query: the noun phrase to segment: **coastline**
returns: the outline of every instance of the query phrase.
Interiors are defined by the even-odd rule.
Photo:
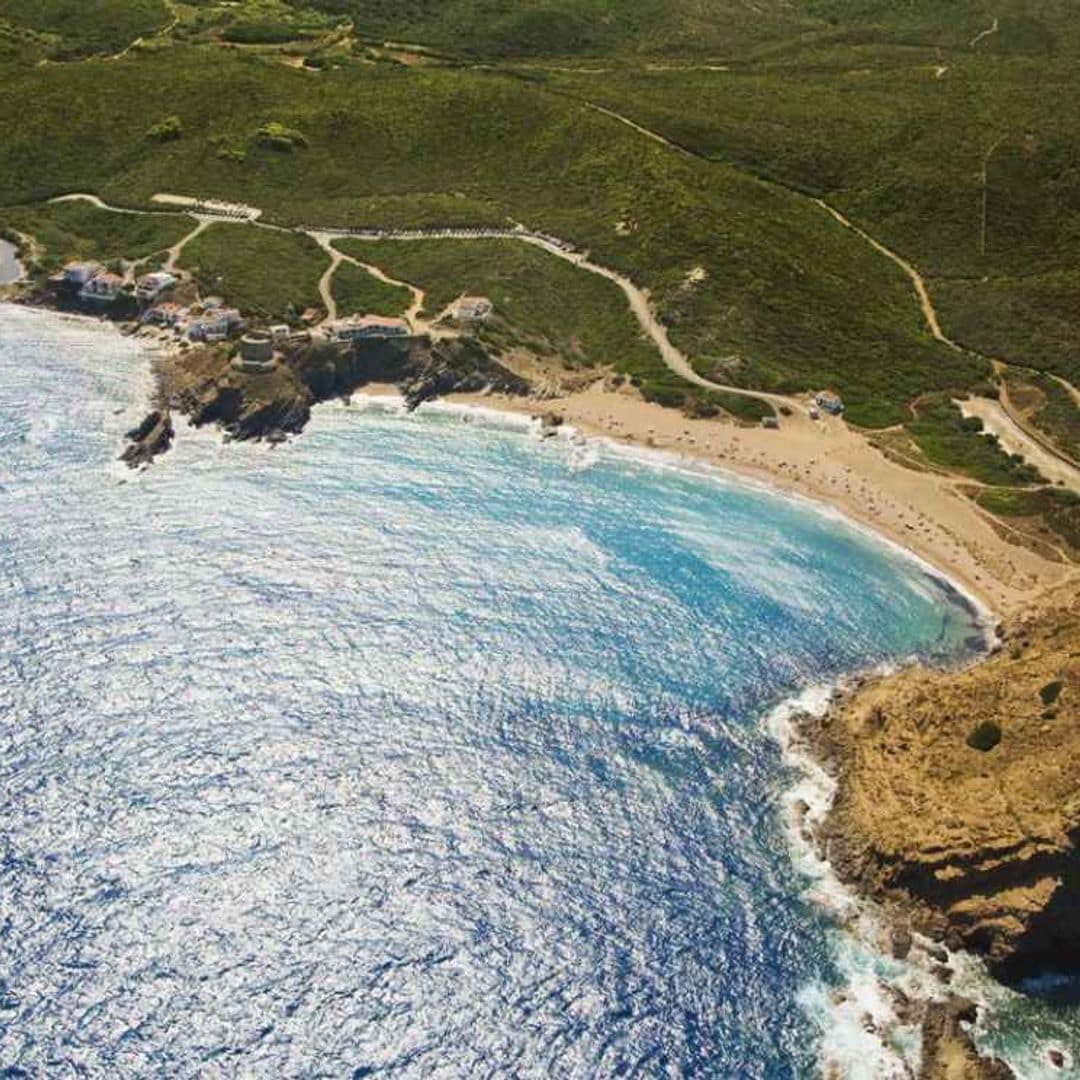
[[[781,431],[744,427],[719,419],[690,419],[676,411],[643,401],[634,392],[607,390],[600,384],[546,402],[491,394],[450,394],[443,400],[531,416],[550,410],[588,437],[601,437],[616,445],[666,452],[812,502],[847,519],[918,560],[996,619],[1032,610],[1049,590],[1079,575],[1076,566],[1056,562],[1004,540],[981,510],[954,490],[954,481],[931,472],[916,472],[892,462],[842,421],[828,416],[816,421],[797,416],[783,418]],[[365,386],[366,393],[397,394],[396,387]]]
[[[915,564],[944,591],[967,607],[984,636],[985,648],[965,660],[964,665],[979,662],[995,642],[999,614],[980,592],[906,543],[904,537],[884,529],[876,522],[856,515],[837,502],[810,493],[781,474],[745,467],[736,462],[719,462],[685,450],[651,445],[633,437],[618,438],[603,430],[581,430],[576,424],[567,423],[559,429],[605,446],[614,453],[654,468],[670,469],[747,485],[774,496],[798,501],[819,514],[839,520],[846,526],[891,549],[904,559]],[[428,403],[437,407],[439,403],[492,416],[520,418],[524,424],[544,422],[536,409],[522,407],[520,399],[500,397],[485,395],[455,393]],[[371,384],[354,394],[351,400],[395,400],[404,408],[405,400],[393,384]]]
[[[523,428],[535,425],[550,433],[563,424],[540,420],[538,414],[555,410],[568,427],[617,449],[628,450],[662,466],[691,468],[734,477],[784,496],[810,501],[820,512],[838,516],[916,561],[971,603],[984,623],[1010,611],[1029,609],[1054,582],[1038,580],[1038,587],[1012,590],[1012,609],[953,571],[948,558],[931,558],[910,543],[904,532],[883,527],[880,514],[858,514],[848,508],[859,503],[847,483],[843,498],[837,491],[819,494],[808,479],[839,479],[852,473],[850,443],[856,440],[866,454],[885,460],[879,452],[838,422],[818,427],[806,420],[799,439],[829,440],[843,452],[829,469],[811,470],[813,463],[800,458],[784,438],[785,431],[743,428],[721,420],[691,421],[678,412],[647,404],[630,392],[601,389],[599,381],[587,390],[550,400],[489,394],[451,394],[442,399],[447,403],[518,419]],[[774,732],[788,765],[796,768],[805,783],[812,783],[818,771],[827,776],[824,764],[813,756],[802,762],[788,756],[793,748]],[[364,385],[353,397],[403,399],[397,386],[385,383]],[[164,349],[161,339],[152,335],[125,335],[151,360]],[[964,564],[978,582],[982,568],[971,548],[944,546],[938,556],[966,552]],[[856,899],[857,890],[841,886],[852,904],[873,909],[874,925],[882,926],[886,912],[877,909],[875,899]],[[868,948],[884,949],[880,934],[858,935]],[[794,843],[813,844],[792,816]],[[811,855],[839,882],[833,870],[815,847]],[[861,1006],[861,996],[834,1002],[841,1009],[853,1000]],[[842,929],[852,930],[851,923],[835,913]],[[1057,565],[1029,554],[1052,571]],[[855,673],[842,682],[856,683],[863,677]],[[783,455],[779,462],[767,454],[768,449]],[[877,493],[871,504],[876,507],[885,499]],[[51,312],[66,320],[86,318]],[[792,808],[799,798],[793,795],[784,805]],[[1000,582],[1002,596],[1009,592],[1006,582]],[[950,492],[951,499],[965,507],[959,496]],[[88,321],[96,326],[108,325],[92,317]],[[853,1018],[860,1023],[865,1011]]]
[[[806,686],[781,701],[760,719],[776,745],[793,782],[779,795],[778,810],[793,863],[805,883],[804,896],[833,923],[839,987],[817,982],[805,986],[803,1006],[821,1032],[821,1075],[832,1078],[856,1075],[871,1061],[873,1076],[938,1080],[941,1062],[964,1062],[967,1080],[1003,1080],[1016,1075],[999,1060],[980,1057],[973,1032],[984,1009],[990,1008],[989,978],[978,961],[961,951],[953,953],[916,930],[910,949],[898,958],[894,951],[895,912],[877,896],[844,879],[829,859],[822,836],[840,784],[831,764],[803,734],[807,718],[820,719],[865,683],[922,666],[924,659],[913,656],[903,661],[849,672],[830,683]],[[982,647],[972,647],[951,670],[965,670],[985,662],[997,645],[997,617],[979,596],[892,536],[789,484],[778,485],[759,473],[720,467],[697,456],[611,437],[599,429],[585,436],[569,423],[552,428],[527,403],[484,395],[458,394],[420,407],[478,415],[489,423],[514,420],[514,429],[564,435],[573,443],[599,442],[617,453],[629,451],[639,463],[735,480],[780,497],[797,500],[888,547],[916,565],[966,605],[984,636]],[[405,402],[395,385],[368,385],[351,397],[349,403],[405,410]]]
[[[848,673],[831,684],[805,687],[777,705],[762,719],[794,780],[780,798],[781,819],[794,864],[807,883],[805,895],[834,922],[840,988],[816,983],[807,986],[804,1006],[822,1032],[822,1074],[827,1077],[853,1076],[871,1060],[874,1076],[934,1079],[957,1076],[973,1080],[1001,1080],[1026,1075],[1000,1057],[983,1056],[980,1033],[1007,991],[988,972],[982,959],[954,942],[944,945],[939,934],[930,934],[884,893],[866,886],[830,859],[828,830],[843,777],[843,763],[828,755],[808,730],[868,688],[927,668],[925,660],[913,657],[899,663]],[[616,450],[630,449],[638,459],[667,468],[731,475],[781,497],[809,502],[816,511],[839,519],[910,559],[969,607],[985,634],[983,648],[974,648],[953,667],[931,669],[944,676],[977,670],[999,651],[999,617],[982,596],[874,521],[851,514],[835,502],[813,497],[794,483],[777,484],[758,470],[725,469],[701,456],[641,443],[634,437],[615,438],[595,425],[589,436]],[[447,404],[495,418],[511,417],[551,435],[556,431],[529,403],[476,394],[449,394]],[[366,386],[353,400],[375,402],[384,398],[405,405],[395,386]],[[1007,619],[1036,608],[1043,593],[1058,591],[1052,580],[1008,611]],[[1030,1050],[1028,1057],[1060,1053],[1052,1042]],[[559,424],[572,442],[580,442],[576,426]]]

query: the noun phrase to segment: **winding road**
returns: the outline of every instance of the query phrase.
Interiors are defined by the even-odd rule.
[[[337,310],[332,294],[332,276],[342,261],[348,260],[380,276],[382,280],[408,288],[413,294],[413,305],[406,317],[416,326],[424,295],[416,286],[394,280],[376,267],[345,256],[333,247],[333,240],[344,239],[368,241],[373,243],[446,240],[461,241],[490,239],[511,240],[535,246],[585,271],[604,277],[619,286],[642,330],[655,344],[665,365],[684,380],[701,388],[765,401],[800,415],[806,415],[806,406],[796,398],[714,382],[699,374],[687,356],[672,343],[666,329],[657,317],[646,292],[625,276],[592,260],[558,237],[531,231],[523,226],[504,229],[446,229],[429,231],[397,229],[348,230],[304,225],[292,230],[261,220],[259,215],[241,218],[225,213],[215,213],[209,204],[201,200],[191,200],[199,209],[185,211],[200,222],[200,226],[180,242],[181,247],[212,221],[232,222],[275,231],[293,231],[311,237],[331,257],[331,266],[320,281],[320,292],[328,313],[333,317]],[[115,207],[88,193],[73,193],[49,201],[56,202],[84,200],[103,210],[128,214],[143,214],[168,212]],[[155,201],[183,206],[184,196],[154,196]]]
[[[973,397],[956,403],[965,417],[976,416],[982,421],[984,430],[997,437],[1003,449],[1010,453],[1019,454],[1030,464],[1036,467],[1052,483],[1057,483],[1080,491],[1080,469],[1063,455],[1050,449],[1035,438],[1027,427],[1020,427],[1003,401],[979,397]]]
[[[801,419],[808,416],[806,405],[797,398],[715,382],[698,373],[688,357],[672,343],[666,328],[657,316],[647,292],[620,273],[594,261],[560,238],[530,230],[521,224],[511,228],[440,229],[436,230],[380,229],[347,230],[305,225],[292,230],[261,220],[261,209],[247,208],[248,214],[239,218],[225,209],[217,212],[212,203],[165,194],[153,196],[157,202],[198,207],[188,211],[200,224],[171,251],[167,268],[174,268],[183,246],[214,221],[230,221],[276,231],[294,231],[312,238],[331,260],[318,288],[329,318],[336,318],[337,307],[332,290],[333,277],[342,262],[348,261],[388,283],[409,289],[413,299],[405,317],[414,330],[442,336],[434,321],[419,318],[425,299],[423,291],[413,284],[392,278],[376,265],[352,258],[334,247],[334,240],[350,239],[373,243],[490,240],[510,240],[532,245],[579,268],[612,281],[621,289],[643,333],[654,343],[666,367],[685,381],[704,389],[763,400]],[[1072,460],[1017,416],[1003,390],[1000,411],[993,416],[994,429],[1007,447],[1029,448],[1029,461],[1053,460],[1057,463],[1046,474],[1080,490],[1080,471]],[[810,200],[905,272],[910,280],[926,325],[934,340],[957,352],[967,351],[944,333],[925,281],[913,264],[866,232],[821,198]],[[589,106],[681,154],[693,153],[621,115],[598,105]],[[83,199],[104,210],[130,214],[155,212],[111,206],[93,194],[77,193],[50,200],[56,202]],[[994,361],[995,370],[1000,370],[1001,361]],[[1074,397],[1077,390],[1065,383]]]

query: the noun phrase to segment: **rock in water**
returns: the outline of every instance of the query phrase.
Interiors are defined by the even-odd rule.
[[[156,409],[150,412],[140,424],[126,433],[127,445],[121,455],[121,460],[133,468],[152,462],[154,457],[168,450],[174,437],[174,431],[169,411]]]
[[[997,1059],[980,1057],[970,1034],[962,1025],[974,1023],[977,1018],[977,1006],[969,1000],[954,996],[945,1001],[928,1003],[922,1027],[922,1066],[920,1072],[920,1080],[1015,1080],[1015,1074],[1005,1063]]]
[[[893,925],[890,937],[891,949],[894,959],[905,960],[911,952],[913,940],[911,931],[907,925],[898,921]]]

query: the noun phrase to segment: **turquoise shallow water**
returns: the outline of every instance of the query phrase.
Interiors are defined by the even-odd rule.
[[[817,1071],[827,1019],[811,1006],[844,978],[833,929],[804,892],[777,810],[792,777],[760,719],[785,696],[852,671],[917,655],[955,661],[978,639],[969,607],[917,565],[837,519],[745,484],[476,422],[439,409],[411,418],[378,409],[321,408],[305,437],[286,447],[224,446],[209,432],[188,438],[144,475],[129,475],[114,463],[119,437],[144,400],[144,363],[132,346],[105,330],[9,308],[0,312],[0,1064],[47,1076],[673,1075],[799,1077]]]

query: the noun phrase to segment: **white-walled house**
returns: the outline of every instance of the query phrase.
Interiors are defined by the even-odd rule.
[[[157,300],[163,293],[176,284],[178,279],[173,275],[165,271],[157,271],[140,276],[136,284],[136,294],[139,299],[145,302],[151,303]]]
[[[359,340],[392,338],[409,336],[411,332],[409,325],[404,319],[365,315],[345,318],[323,324],[322,329],[333,339],[341,341],[354,342]]]
[[[119,275],[109,272],[101,272],[90,278],[82,287],[79,292],[79,298],[84,301],[107,303],[112,301],[120,294],[125,280]]]
[[[493,304],[489,298],[481,296],[464,296],[456,300],[452,308],[452,316],[459,321],[483,321],[493,312]]]

